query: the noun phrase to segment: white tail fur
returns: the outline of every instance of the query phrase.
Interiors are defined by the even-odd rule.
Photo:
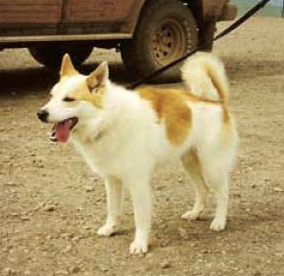
[[[181,69],[182,75],[183,80],[190,90],[190,93],[210,100],[217,100],[226,101],[228,94],[229,86],[224,67],[222,62],[215,56],[211,54],[207,53],[198,53],[193,56],[187,59]]]

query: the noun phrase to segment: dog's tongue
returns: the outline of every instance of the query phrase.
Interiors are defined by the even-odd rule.
[[[73,120],[69,119],[62,122],[56,124],[55,127],[55,136],[58,142],[64,143],[67,142],[68,139],[70,134],[70,128],[72,125],[72,121]]]

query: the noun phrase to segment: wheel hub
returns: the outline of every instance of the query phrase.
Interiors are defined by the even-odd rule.
[[[182,55],[186,46],[186,38],[181,26],[174,20],[163,22],[158,25],[153,35],[152,42],[152,47],[153,55],[157,62],[162,65],[165,65],[178,58]]]

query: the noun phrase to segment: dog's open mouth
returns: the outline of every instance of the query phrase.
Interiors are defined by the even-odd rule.
[[[78,118],[74,117],[73,117],[54,124],[53,128],[52,129],[51,136],[50,138],[52,142],[59,142],[63,143],[67,142],[70,135],[71,130],[73,129],[78,122]]]

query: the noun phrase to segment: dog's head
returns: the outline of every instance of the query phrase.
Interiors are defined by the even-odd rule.
[[[100,115],[103,111],[104,100],[108,84],[108,76],[109,74],[107,62],[103,62],[94,72],[87,76],[79,74],[74,67],[68,53],[63,58],[61,66],[59,83],[55,84],[51,91],[51,98],[49,102],[38,111],[37,115],[42,122],[54,124],[51,135],[51,140],[55,142],[67,142],[71,132],[75,131],[83,124],[100,117]]]

